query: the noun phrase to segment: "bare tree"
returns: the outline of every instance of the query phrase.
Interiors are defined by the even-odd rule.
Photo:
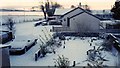
[[[120,20],[120,1],[117,2],[116,1],[112,9],[111,8],[111,12],[113,12],[113,18],[116,19]]]
[[[51,2],[48,0],[46,2],[41,4],[40,7],[40,8],[43,12],[44,13],[44,17],[46,20],[46,15],[50,16],[54,15],[56,7],[57,8],[59,8],[63,6],[61,5],[56,2],[54,3],[55,2]]]
[[[71,4],[71,8],[76,8],[76,6],[72,5]]]

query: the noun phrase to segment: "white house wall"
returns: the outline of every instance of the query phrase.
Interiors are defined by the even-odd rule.
[[[100,20],[95,17],[92,16],[86,13],[82,13],[82,14],[76,16],[70,19],[70,27],[72,31],[85,32],[83,31],[87,32],[85,31],[90,31],[94,32],[95,30],[95,32],[99,30],[99,26]]]
[[[67,18],[71,18],[70,17],[82,12],[84,11],[78,8],[77,9],[69,13],[62,18],[62,24],[63,26],[67,26]]]

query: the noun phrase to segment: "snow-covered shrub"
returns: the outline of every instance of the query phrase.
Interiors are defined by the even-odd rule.
[[[62,55],[63,56],[58,56],[58,58],[53,60],[55,60],[55,65],[59,68],[69,68],[70,62],[68,58],[66,58]]]
[[[101,53],[103,50],[102,46],[99,46],[97,49],[93,48],[95,49],[91,49],[87,51],[88,58],[87,61],[89,62],[88,65],[88,66],[92,66],[97,68],[101,68],[105,66],[104,64],[103,66],[104,61],[109,61],[107,59],[103,59],[106,57],[101,54]]]
[[[40,46],[42,56],[45,57],[45,55],[46,55],[48,50],[47,49],[45,46]]]
[[[12,31],[14,29],[14,25],[15,23],[12,18],[8,18],[6,23],[9,30]]]
[[[112,45],[115,45],[113,43],[113,39],[108,36],[107,36],[103,42],[102,45],[106,51],[111,51],[112,49]]]

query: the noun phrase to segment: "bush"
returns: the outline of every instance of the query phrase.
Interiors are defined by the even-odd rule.
[[[53,60],[55,60],[56,67],[57,65],[58,67],[59,68],[69,68],[70,62],[68,58],[66,58],[62,55],[63,56],[58,56],[58,58]]]
[[[12,31],[14,28],[14,24],[16,23],[14,23],[12,18],[8,18],[7,23],[7,25],[8,29]]]

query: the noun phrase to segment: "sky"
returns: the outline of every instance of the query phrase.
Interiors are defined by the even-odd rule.
[[[90,6],[90,8],[96,10],[111,9],[111,6],[113,6],[116,0],[52,0],[50,1],[57,2],[62,5],[66,8],[70,8],[71,5],[75,5],[75,6],[79,4],[80,1],[82,4],[86,4]],[[40,2],[44,1],[43,2],[47,0],[1,0],[0,1],[1,1],[0,4],[0,8],[10,8],[14,9],[12,8],[21,9],[27,9],[33,7],[31,6],[36,6],[40,4]]]

